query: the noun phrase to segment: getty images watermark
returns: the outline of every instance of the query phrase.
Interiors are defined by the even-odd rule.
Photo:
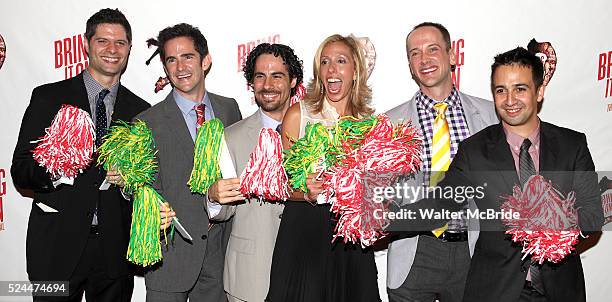
[[[481,186],[437,186],[429,187],[423,184],[416,186],[406,182],[399,182],[392,186],[380,187],[376,186],[372,188],[372,201],[375,203],[382,203],[385,201],[392,201],[398,204],[410,204],[423,199],[437,199],[452,200],[461,205],[458,211],[452,211],[447,209],[421,208],[415,210],[400,208],[395,209],[378,207],[373,210],[373,215],[375,219],[393,220],[400,219],[429,219],[440,220],[463,219],[487,219],[491,220],[508,219],[520,219],[520,213],[510,210],[510,211],[490,209],[482,210],[482,211],[477,208],[471,208],[467,205],[469,200],[481,200],[485,197],[486,183]]]

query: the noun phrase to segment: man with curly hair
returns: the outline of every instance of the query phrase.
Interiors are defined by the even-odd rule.
[[[261,202],[256,198],[246,201],[239,190],[240,182],[239,178],[218,180],[209,190],[209,200],[225,205],[214,220],[227,220],[234,215],[232,231],[226,254],[224,273],[224,287],[230,301],[264,301],[268,290],[271,264],[274,246],[284,206],[279,203]],[[249,55],[243,69],[245,78],[254,92],[255,100],[260,109],[249,117],[227,128],[225,134],[229,149],[235,164],[236,172],[239,176],[247,163],[251,152],[257,144],[260,130],[266,128],[278,129],[294,95],[303,78],[302,62],[287,45],[263,43],[257,46]]]

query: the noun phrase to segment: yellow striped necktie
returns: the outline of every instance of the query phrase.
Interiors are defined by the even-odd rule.
[[[443,177],[445,171],[447,171],[451,161],[450,156],[450,137],[449,126],[445,114],[448,105],[443,102],[434,105],[434,109],[436,110],[436,117],[434,121],[434,126],[432,146],[432,153],[431,174],[429,182],[430,186],[435,186]],[[448,225],[442,227],[432,231],[438,238],[446,229]]]

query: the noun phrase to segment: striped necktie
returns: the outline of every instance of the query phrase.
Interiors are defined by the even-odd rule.
[[[450,137],[449,126],[445,114],[448,105],[443,102],[434,105],[437,114],[434,123],[434,129],[432,145],[432,158],[430,182],[430,186],[435,186],[443,177],[445,171],[447,171],[451,161],[450,156]]]
[[[196,105],[195,108],[197,118],[196,127],[196,133],[197,133],[200,127],[201,127],[205,120],[205,105],[203,104],[198,104],[200,105]]]
[[[436,117],[434,121],[434,129],[432,145],[432,159],[430,180],[429,182],[432,187],[436,185],[444,177],[444,171],[447,171],[451,161],[450,158],[450,137],[449,126],[445,114],[448,105],[443,102],[434,105],[434,109],[436,110]],[[448,223],[444,226],[432,231],[435,236],[438,237],[448,228]]]

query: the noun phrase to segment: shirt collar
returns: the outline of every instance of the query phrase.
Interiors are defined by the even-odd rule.
[[[276,129],[277,127],[281,122],[278,121],[270,117],[266,114],[265,114],[263,110],[259,109],[260,112],[262,124],[264,128]]]
[[[506,136],[506,139],[512,150],[516,151],[519,150],[525,138],[513,132],[502,122],[503,129]],[[531,132],[527,138],[531,141],[533,147],[539,150],[540,138],[540,121],[538,118],[538,126]]]
[[[86,68],[83,72],[83,78],[85,85],[87,91],[88,97],[92,98],[95,102],[97,96],[103,89],[107,89],[101,84],[96,81],[91,74]],[[108,88],[111,104],[114,104],[120,84],[120,81]]]
[[[420,90],[418,91],[416,99],[418,104],[424,108],[432,111],[435,113],[434,105],[438,103],[442,103],[443,102],[448,104],[450,108],[461,108],[461,102],[459,94],[454,85],[453,86],[450,93],[444,100],[438,101],[431,98],[425,94]]]
[[[194,102],[185,98],[179,93],[174,89],[173,88],[172,92],[176,103],[183,114],[187,115],[192,109],[193,111],[195,106],[203,103],[207,109],[208,110],[212,110],[212,106],[206,90],[204,95],[203,100],[197,103]]]

